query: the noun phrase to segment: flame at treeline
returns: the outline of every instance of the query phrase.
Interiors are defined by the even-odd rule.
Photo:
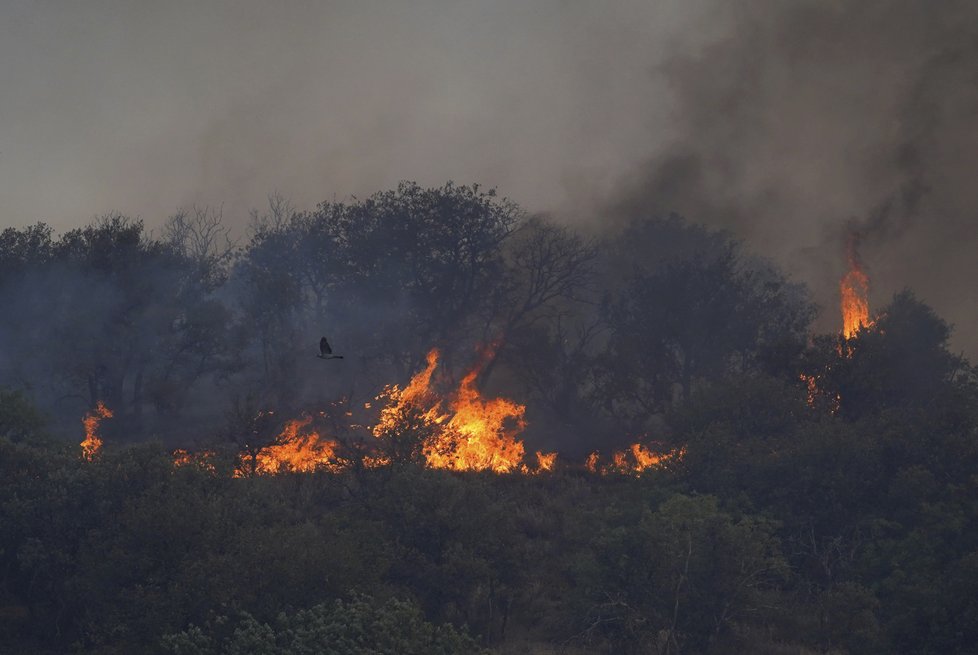
[[[82,420],[85,434],[85,438],[80,445],[82,453],[82,457],[86,460],[91,461],[97,457],[101,449],[103,443],[98,434],[98,430],[102,420],[113,417],[113,412],[106,407],[102,401],[98,401],[94,409],[86,413]]]
[[[478,389],[477,378],[493,354],[493,345],[482,350],[479,360],[452,391],[440,393],[436,390],[434,380],[440,357],[437,348],[428,353],[425,366],[403,388],[396,385],[387,386],[376,399],[383,403],[376,424],[368,429],[374,440],[357,459],[366,469],[391,465],[391,455],[380,448],[384,440],[420,437],[419,454],[426,467],[458,471],[489,471],[497,473],[537,474],[555,470],[559,453],[537,451],[529,458],[520,435],[526,426],[525,406],[504,398],[486,398]],[[266,446],[255,449],[246,448],[239,456],[233,475],[237,477],[320,470],[338,472],[353,466],[352,458],[343,456],[343,445],[336,439],[323,437],[310,415],[286,422],[280,433]],[[606,463],[600,464],[597,451],[588,457],[585,468],[596,473],[638,474],[649,469],[661,468],[683,457],[684,449],[658,452],[636,442],[624,451],[614,452]],[[195,466],[214,473],[214,454],[210,451],[191,452],[181,449],[173,452],[174,467]],[[85,416],[86,440],[82,445],[84,453],[94,443],[95,453],[102,444],[95,434],[100,420],[111,416],[111,412],[100,404],[98,413]],[[370,409],[373,403],[365,403],[365,408]]]
[[[847,341],[856,336],[861,329],[873,327],[875,322],[870,316],[868,296],[869,286],[869,279],[861,264],[859,253],[859,234],[851,231],[847,243],[847,257],[848,269],[840,281],[840,304],[842,319],[842,340],[838,342],[837,351],[841,356],[852,357],[852,344]],[[802,373],[798,377],[805,384],[807,404],[811,407],[815,407],[824,395],[822,388],[822,373]],[[829,410],[833,415],[840,409],[841,397],[837,392],[828,404]],[[826,370],[831,369],[830,364]]]
[[[633,443],[627,450],[613,452],[610,462],[602,463],[600,454],[596,451],[589,454],[585,462],[585,468],[593,473],[609,474],[613,473],[624,474],[639,474],[647,470],[665,467],[671,463],[682,459],[686,453],[685,447],[677,448],[669,450],[655,451],[640,443]]]
[[[870,318],[868,297],[869,285],[869,279],[861,265],[858,250],[858,235],[852,234],[848,240],[847,249],[848,270],[840,281],[841,310],[843,322],[842,334],[847,339],[852,338],[861,328],[869,327],[874,323]]]

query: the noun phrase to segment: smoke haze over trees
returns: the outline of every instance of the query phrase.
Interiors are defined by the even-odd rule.
[[[953,342],[974,356],[978,305],[954,283],[973,276],[974,213],[978,203],[969,174],[976,166],[975,5],[964,0],[941,2],[714,0],[602,3],[424,2],[408,7],[384,7],[356,2],[276,6],[256,2],[172,3],[137,10],[112,3],[7,2],[0,37],[4,115],[0,130],[0,216],[7,225],[25,226],[42,220],[63,232],[111,211],[141,217],[156,230],[176,206],[223,206],[226,221],[242,239],[250,211],[275,189],[304,210],[325,199],[349,200],[412,178],[429,187],[447,179],[472,180],[498,188],[534,213],[544,211],[599,231],[639,213],[662,215],[674,211],[703,224],[728,229],[811,287],[823,311],[817,324],[823,332],[834,326],[835,285],[844,264],[844,238],[853,223],[864,233],[863,255],[872,275],[875,305],[910,284],[958,328]]]
[[[299,212],[273,197],[267,212],[256,212],[250,239],[233,248],[217,212],[198,208],[172,216],[158,237],[148,232],[141,222],[114,214],[59,236],[42,224],[0,232],[1,295],[8,311],[0,322],[4,356],[0,369],[3,384],[25,390],[62,430],[74,427],[82,414],[102,401],[115,412],[114,428],[128,440],[155,436],[180,447],[217,435],[229,408],[246,401],[254,408],[294,415],[340,403],[348,408],[372,402],[388,383],[402,383],[423,367],[429,349],[438,347],[448,370],[457,373],[470,364],[478,346],[496,345],[477,382],[529,403],[535,446],[590,450],[648,432],[659,417],[704,384],[730,376],[789,368],[804,345],[813,310],[803,287],[789,282],[769,263],[752,257],[728,235],[689,224],[679,217],[637,219],[627,228],[598,241],[539,216],[528,216],[517,204],[475,186],[445,185],[436,189],[403,182],[398,188],[347,203],[325,202],[312,212]],[[324,332],[347,359],[327,366],[313,354]]]

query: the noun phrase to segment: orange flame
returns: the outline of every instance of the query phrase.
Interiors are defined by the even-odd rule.
[[[184,449],[177,449],[172,452],[174,469],[187,466],[194,466],[212,473],[216,473],[216,468],[212,461],[215,455],[212,451],[191,452]]]
[[[362,459],[363,466],[369,469],[386,467],[392,464],[391,458],[384,455],[365,455]]]
[[[536,455],[538,464],[537,473],[553,471],[558,454],[557,452],[543,453],[540,451],[536,451],[535,455]]]
[[[443,401],[432,391],[431,380],[439,359],[439,351],[433,348],[428,354],[426,368],[415,375],[403,390],[392,384],[381,396],[389,402],[381,411],[380,419],[373,432],[376,437],[396,428],[409,406],[419,410],[424,421],[430,425],[438,427],[432,436],[427,437],[422,446],[422,452],[428,466],[459,471],[476,470],[489,470],[499,473],[519,470],[525,452],[524,445],[516,436],[525,428],[524,406],[503,398],[485,399],[476,387],[476,380],[492,350],[485,351],[479,363],[465,375],[446,410],[442,410]]]
[[[872,326],[873,322],[870,318],[868,297],[869,279],[861,267],[858,255],[858,241],[855,235],[849,238],[848,253],[849,271],[841,278],[840,285],[841,307],[843,322],[843,335],[846,339],[853,338],[861,328]]]
[[[319,469],[336,470],[342,467],[336,456],[337,441],[323,439],[315,430],[307,430],[313,419],[307,416],[287,422],[273,444],[265,447],[254,453],[252,461],[242,463],[235,471],[235,477],[244,477],[250,469],[256,474],[275,474],[285,472],[308,472]]]
[[[440,355],[437,348],[427,354],[425,368],[414,375],[406,386],[390,385],[376,398],[385,402],[371,431],[377,439],[388,439],[389,452],[356,445],[360,454],[356,459],[367,469],[389,466],[404,458],[424,462],[427,467],[458,471],[491,471],[497,473],[536,474],[555,471],[558,452],[535,451],[535,466],[525,462],[525,445],[518,437],[526,426],[525,406],[504,398],[485,398],[477,388],[476,380],[494,351],[495,344],[482,351],[480,359],[463,378],[454,393],[442,396],[433,389],[433,381]],[[334,473],[349,469],[354,461],[337,457],[339,442],[321,438],[317,431],[309,429],[313,419],[307,416],[287,423],[273,444],[243,455],[234,475],[238,477],[285,472],[304,472],[323,469]],[[599,466],[599,452],[589,454],[585,464],[588,471],[605,475],[611,473],[639,475],[648,469],[663,468],[685,456],[685,448],[658,453],[639,442],[624,451],[615,452],[607,465]],[[200,458],[184,451],[174,451],[174,467],[200,462]]]
[[[103,443],[101,439],[98,435],[98,429],[102,419],[113,418],[113,412],[106,407],[102,401],[98,401],[94,410],[87,412],[82,421],[85,433],[85,438],[80,444],[83,458],[88,461],[93,461],[99,454]]]
[[[664,452],[655,452],[640,443],[634,443],[625,451],[617,451],[613,453],[613,462],[609,469],[603,470],[603,473],[610,472],[642,474],[645,470],[663,468],[673,462],[681,460],[685,455],[686,451],[685,447]],[[592,463],[589,456],[588,464]]]
[[[525,406],[501,398],[484,399],[474,384],[480,370],[476,367],[463,378],[451,408],[454,413],[447,422],[447,429],[425,444],[424,453],[429,465],[434,468],[446,468],[454,470],[490,470],[500,473],[512,471],[519,467],[525,452],[523,443],[515,437],[525,428]]]
[[[440,423],[444,421],[445,417],[439,413],[440,402],[430,389],[430,382],[439,359],[439,349],[433,349],[428,353],[426,368],[414,375],[408,385],[403,390],[396,385],[388,385],[377,399],[386,399],[389,403],[381,410],[379,419],[372,431],[375,436],[379,437],[386,432],[393,430],[402,419],[406,408],[412,406],[418,408],[428,407],[423,412],[423,419],[435,423]]]

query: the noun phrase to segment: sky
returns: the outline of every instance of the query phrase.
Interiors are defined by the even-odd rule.
[[[281,194],[300,210],[389,188],[406,179],[437,186],[448,180],[493,187],[531,211],[596,230],[609,229],[634,216],[679,212],[691,220],[730,230],[753,251],[773,259],[796,279],[810,285],[823,309],[817,328],[838,329],[837,294],[848,233],[858,233],[876,307],[907,286],[956,326],[955,346],[978,355],[978,213],[978,3],[955,0],[662,0],[658,1],[470,0],[267,2],[258,0],[137,2],[0,0],[0,226],[22,226],[42,220],[61,232],[113,211],[143,218],[151,228],[190,204],[223,207],[224,217],[244,235],[250,210],[264,206],[270,193]]]

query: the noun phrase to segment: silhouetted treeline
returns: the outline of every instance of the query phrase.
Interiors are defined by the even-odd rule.
[[[730,236],[688,224],[678,217],[636,220],[622,231],[593,239],[541,216],[528,216],[516,205],[480,188],[450,184],[432,190],[405,183],[361,201],[323,203],[313,212],[300,212],[274,197],[267,212],[255,213],[247,241],[232,244],[218,212],[198,208],[173,216],[158,234],[149,233],[140,221],[112,215],[57,237],[43,224],[0,232],[0,384],[24,390],[63,432],[100,399],[115,412],[108,440],[134,440],[154,436],[179,446],[209,439],[226,429],[231,408],[279,410],[282,416],[305,409],[369,402],[386,384],[406,382],[432,347],[440,348],[449,371],[467,367],[478,343],[499,345],[479,382],[529,405],[530,440],[542,447],[583,451],[646,433],[676,403],[702,385],[729,375],[789,368],[804,345],[812,308],[804,288],[790,283],[768,263],[749,257]],[[314,357],[320,335],[326,334],[346,361],[325,364]]]
[[[672,217],[636,220],[620,232],[593,240],[471,187],[424,189],[408,184],[362,201],[323,204],[316,212],[295,212],[279,201],[255,221],[249,242],[234,249],[213,212],[190,212],[153,237],[138,223],[115,217],[55,238],[43,225],[0,234],[0,285],[7,310],[1,318],[6,389],[0,393],[0,646],[11,652],[147,653],[471,653],[483,648],[502,653],[970,653],[978,639],[978,389],[972,364],[948,350],[949,326],[909,292],[900,293],[853,339],[807,333],[813,310],[805,292],[729,237]],[[379,468],[352,466],[341,472],[232,477],[238,443],[255,437],[246,421],[259,409],[336,411],[370,399],[385,382],[404,382],[431,346],[440,346],[456,374],[470,363],[473,344],[491,339],[501,344],[481,384],[528,404],[528,442],[560,449],[556,472],[537,475],[455,474],[405,461]],[[587,473],[573,456],[640,434],[686,448],[683,459],[637,477]],[[98,398],[114,404],[121,418],[97,462],[80,459],[74,422]],[[182,437],[217,447],[213,466],[174,466],[168,449]],[[314,357],[322,331],[348,359],[324,362]]]

